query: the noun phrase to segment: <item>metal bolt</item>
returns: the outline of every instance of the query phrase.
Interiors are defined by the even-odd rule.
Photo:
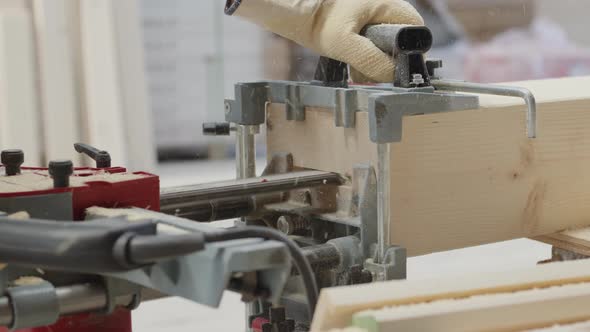
[[[422,75],[423,74],[413,74],[412,76],[412,80],[411,84],[415,86],[418,86],[425,83],[424,79]]]
[[[69,179],[73,172],[73,164],[71,160],[57,160],[55,161],[50,161],[48,168],[49,173],[53,179],[54,184],[54,188],[60,188],[69,187]]]
[[[292,235],[296,234],[301,233],[309,229],[310,224],[308,220],[307,220],[302,217],[293,217],[285,215],[278,218],[277,223],[277,229],[283,233],[287,235]]]
[[[24,154],[22,150],[18,149],[11,149],[7,150],[2,150],[0,160],[3,165],[4,165],[5,169],[5,174],[8,176],[13,176],[21,173],[21,169],[20,167],[24,161]]]

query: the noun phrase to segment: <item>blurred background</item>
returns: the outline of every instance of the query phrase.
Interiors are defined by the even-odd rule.
[[[227,179],[236,176],[233,163],[234,146],[231,138],[205,137],[200,133],[202,122],[223,121],[223,98],[233,98],[233,83],[264,79],[309,80],[312,76],[318,56],[238,18],[223,15],[224,0],[0,0],[0,148],[21,148],[26,151],[28,166],[45,165],[49,159],[68,158],[81,165],[89,163],[73,151],[72,143],[82,141],[109,151],[115,164],[160,174],[163,186]],[[586,26],[590,2],[573,0],[417,0],[413,2],[435,34],[435,46],[429,56],[444,59],[443,76],[477,82],[499,82],[590,74],[590,35]],[[212,330],[237,330],[243,323],[243,310],[238,298],[229,295],[221,311],[210,310],[175,299],[147,303],[135,314],[138,331],[167,331],[171,326],[193,328],[195,323],[209,322]],[[534,263],[536,258],[547,258],[549,247],[518,241],[502,246],[484,246],[482,254],[490,256],[505,251],[497,263],[506,267]],[[459,273],[453,264],[459,259],[471,269],[484,268],[475,254],[444,256],[410,259],[410,276],[435,269],[437,274]],[[261,133],[258,145],[261,169],[264,156],[264,137]],[[525,244],[529,251],[520,251]]]
[[[234,150],[231,138],[205,137],[200,133],[203,121],[223,121],[223,99],[233,97],[233,83],[263,79],[309,80],[312,76],[318,56],[284,39],[237,18],[223,15],[224,0],[0,0],[0,147],[19,146],[27,150],[28,164],[45,164],[49,158],[69,158],[81,163],[88,163],[73,152],[71,142],[84,141],[110,151],[116,162],[134,169],[156,170],[159,162],[174,163],[199,160],[220,160],[232,157]],[[590,3],[576,0],[416,0],[411,2],[418,8],[435,34],[435,46],[429,56],[444,59],[443,76],[477,82],[497,82],[590,74],[590,36],[584,26]],[[263,144],[259,144],[261,158],[264,153]]]

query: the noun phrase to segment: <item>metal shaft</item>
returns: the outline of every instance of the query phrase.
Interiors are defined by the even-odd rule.
[[[378,153],[377,196],[377,219],[378,229],[377,231],[378,239],[376,263],[382,263],[387,249],[391,246],[390,239],[390,207],[391,203],[390,198],[390,144],[386,143],[377,144]]]
[[[60,315],[69,315],[78,313],[98,311],[107,307],[107,294],[105,289],[102,285],[96,284],[79,284],[55,288],[58,300]],[[14,316],[8,297],[0,297],[0,326],[8,326],[12,323]],[[117,305],[127,306],[131,304],[133,300],[133,295],[127,295],[116,298]]]
[[[256,170],[255,161],[256,157],[255,136],[259,130],[259,126],[244,125],[238,124],[236,134],[236,171],[237,179],[244,179],[256,177]],[[260,310],[259,305],[259,301],[254,301],[250,303],[246,303],[246,312],[245,310],[246,321],[249,322],[251,316],[258,314]],[[247,323],[246,328],[246,332],[250,331],[250,327]]]
[[[272,175],[256,178],[215,182],[211,183],[169,188],[162,189],[160,193],[160,202],[162,211],[173,211],[178,208],[198,202],[207,202],[220,199],[230,199],[238,197],[251,197],[252,195],[281,192],[304,188],[315,187],[325,185],[337,185],[342,183],[342,179],[338,174],[334,173],[319,171],[301,171],[289,173]]]
[[[259,131],[259,126],[255,125],[238,125],[236,127],[236,163],[237,178],[240,179],[250,178],[256,176],[256,171],[255,162],[256,158],[255,143],[255,136]]]
[[[254,211],[255,205],[253,197],[235,197],[235,198],[206,201],[187,202],[182,204],[168,205],[160,209],[160,212],[191,220],[202,222],[209,222],[243,217]]]

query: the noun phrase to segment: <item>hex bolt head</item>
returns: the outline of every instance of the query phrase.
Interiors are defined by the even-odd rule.
[[[49,173],[53,179],[54,184],[54,188],[60,188],[69,187],[69,179],[72,174],[74,170],[73,168],[73,164],[71,160],[56,160],[54,161],[50,161],[48,168]]]
[[[7,150],[3,150],[1,153],[1,162],[5,167],[5,174],[8,176],[13,176],[21,173],[21,169],[20,167],[24,162],[24,152],[19,149],[11,149]]]

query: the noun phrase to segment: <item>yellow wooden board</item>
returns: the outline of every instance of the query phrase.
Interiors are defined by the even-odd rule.
[[[517,269],[509,272],[487,273],[431,279],[394,281],[322,289],[312,325],[312,331],[327,331],[338,328],[344,328],[351,325],[355,314],[368,310],[379,310],[385,308],[398,308],[406,312],[399,312],[398,318],[435,316],[447,311],[451,316],[477,309],[481,317],[487,317],[485,311],[490,310],[503,313],[522,324],[518,316],[511,316],[510,310],[502,311],[513,305],[515,310],[526,312],[526,305],[545,301],[545,305],[554,300],[568,305],[579,295],[582,301],[589,301],[587,286],[590,281],[590,259],[546,264],[529,268]],[[552,317],[549,321],[558,322],[581,320],[588,320],[590,313],[585,309],[586,314],[571,316],[572,310],[565,310],[558,316]],[[555,305],[535,310],[543,324],[527,324],[535,321],[534,316],[528,315],[526,328],[537,327],[547,324],[548,320],[543,320],[544,310],[556,310]],[[557,286],[573,285],[587,283],[579,289],[572,291],[565,287],[563,292]],[[456,301],[452,306],[440,305],[440,301]],[[509,293],[528,292],[522,296],[513,296]],[[539,295],[533,290],[546,290]],[[481,296],[489,296],[489,300],[482,300]],[[424,306],[413,307],[416,303]],[[503,315],[498,315],[497,319],[502,319]]]
[[[403,121],[403,137],[401,142],[392,144],[391,169],[391,235],[393,242],[407,248],[411,256],[517,238],[548,234],[574,227],[590,225],[590,100],[590,77],[578,78],[512,83],[531,89],[537,98],[537,138],[529,139],[526,135],[526,107],[520,99],[494,96],[481,96],[481,109],[406,117]],[[358,163],[376,164],[376,145],[370,142],[368,130],[368,113],[362,112],[356,114],[356,129],[335,128],[332,110],[307,109],[305,122],[287,121],[283,105],[270,105],[267,111],[268,126],[267,137],[269,156],[276,152],[291,152],[296,166],[350,174],[353,166]]]

